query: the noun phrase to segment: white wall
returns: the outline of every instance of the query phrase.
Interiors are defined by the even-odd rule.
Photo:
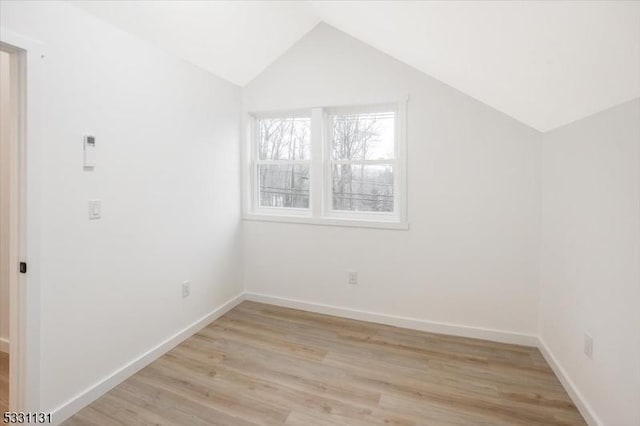
[[[640,98],[545,134],[543,138],[542,175],[542,209],[540,335],[548,348],[595,414],[604,425],[629,426],[640,424]],[[594,337],[593,361],[583,355],[583,336],[586,331]]]
[[[30,276],[41,276],[41,367],[40,410],[49,412],[241,292],[242,288],[238,123],[240,104],[239,88],[144,43],[66,3],[54,2],[1,2],[1,27],[41,43],[45,58],[31,68],[30,102],[40,113],[30,117],[28,168],[38,167],[39,182],[31,181],[29,188],[39,187],[37,198],[30,206],[38,206],[40,221],[40,262]],[[92,172],[82,170],[82,137],[86,132],[97,136],[97,168]],[[87,202],[91,197],[103,200],[103,219],[89,222]],[[180,282],[191,279],[191,297],[182,301]]]
[[[242,108],[245,112],[316,106],[386,102],[410,95],[408,133],[409,231],[399,231],[240,221],[239,146],[240,89],[176,59],[62,2],[1,2],[1,26],[41,43],[46,57],[30,71],[37,77],[29,98],[40,113],[30,117],[29,160],[33,204],[38,209],[40,261],[30,273],[42,279],[40,410],[54,409],[242,291],[242,280],[249,292],[384,314],[527,335],[542,334],[543,340],[605,424],[637,424],[640,388],[640,343],[637,331],[640,301],[640,170],[638,101],[616,108],[544,136],[542,256],[540,260],[540,133],[326,25],[321,24],[245,88]],[[82,136],[90,131],[98,138],[98,166],[92,173],[82,170]],[[103,200],[103,219],[91,222],[86,218],[89,197]],[[593,334],[596,344],[593,362],[581,355],[583,330]],[[192,283],[192,297],[182,301],[179,284],[188,278]],[[347,270],[359,271],[359,285],[347,285]]]
[[[0,350],[8,352],[9,330],[9,277],[8,273],[9,259],[9,234],[8,229],[9,213],[8,194],[10,190],[8,155],[10,136],[9,124],[10,120],[10,55],[4,52],[0,52]]]
[[[442,83],[322,23],[295,45],[243,90],[243,111],[263,111],[313,106],[362,104],[398,100],[408,94],[408,197],[409,231],[381,230],[244,221],[246,291],[390,315],[533,335],[537,330],[539,203],[539,133]],[[358,270],[360,283],[356,286],[347,285],[347,270]]]

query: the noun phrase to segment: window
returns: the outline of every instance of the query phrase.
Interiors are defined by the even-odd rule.
[[[315,108],[292,113],[251,115],[249,160],[246,178],[245,218],[251,219],[394,228],[406,228],[405,112],[406,102],[396,104],[356,107]]]
[[[331,170],[332,211],[349,211],[393,213],[395,209],[394,202],[395,122],[395,111],[374,112],[332,113],[329,119],[331,152],[330,166]]]
[[[311,123],[309,117],[283,117],[281,118],[265,118],[257,120],[257,152],[256,171],[259,191],[257,200],[259,208],[286,208],[309,209],[310,192],[309,185]]]

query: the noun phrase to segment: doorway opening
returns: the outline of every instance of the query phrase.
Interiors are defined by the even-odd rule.
[[[21,264],[23,225],[21,215],[23,211],[22,180],[23,164],[22,128],[23,96],[23,56],[21,51],[0,42],[0,412],[15,411],[20,407],[20,394],[19,383],[22,373],[21,355],[22,351],[20,334],[21,330],[20,311],[21,271],[26,265]]]

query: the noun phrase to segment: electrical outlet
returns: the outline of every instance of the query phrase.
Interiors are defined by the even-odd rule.
[[[352,285],[358,284],[358,273],[354,271],[350,271],[348,275],[348,283]]]
[[[93,199],[89,200],[88,201],[89,219],[91,220],[100,219],[101,217],[101,200]]]
[[[186,297],[190,296],[190,281],[184,281],[182,284],[182,298],[186,298]]]
[[[584,335],[584,353],[589,359],[593,359],[593,340],[592,336],[586,333]]]

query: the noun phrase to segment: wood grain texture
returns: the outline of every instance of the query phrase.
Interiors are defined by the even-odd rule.
[[[357,425],[585,425],[584,420],[537,349],[466,338],[434,334],[295,310],[252,302],[244,302],[64,422],[66,426],[83,425]]]
[[[3,413],[8,411],[9,401],[9,355],[4,352],[0,352],[0,412]]]

